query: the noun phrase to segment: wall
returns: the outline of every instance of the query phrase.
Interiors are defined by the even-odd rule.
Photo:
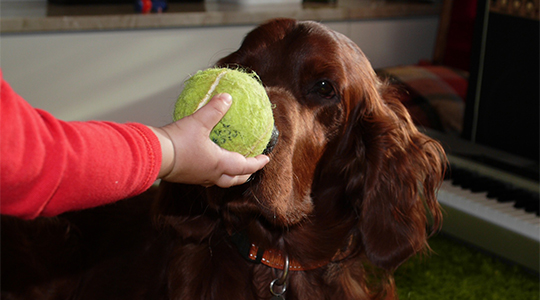
[[[253,26],[217,27],[122,31],[18,34],[3,35],[0,40],[0,63],[4,77],[18,93],[34,106],[48,110],[59,118],[67,120],[105,119],[119,122],[134,121],[159,126],[170,122],[173,105],[182,87],[181,83],[192,73],[212,65],[215,61],[238,48],[244,36]],[[433,50],[438,20],[435,16],[421,18],[369,20],[354,22],[339,22],[327,23],[328,26],[348,36],[360,46],[376,67],[415,63],[420,59],[430,59]]]

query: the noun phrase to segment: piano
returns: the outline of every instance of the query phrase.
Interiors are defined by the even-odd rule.
[[[475,23],[474,36],[472,41],[468,85],[462,129],[459,138],[435,131],[427,131],[428,135],[440,141],[446,149],[450,164],[448,175],[438,194],[438,199],[444,210],[442,231],[488,252],[538,273],[540,252],[539,181],[540,124],[539,55],[540,36],[539,1],[516,1],[478,0]]]
[[[450,164],[447,177],[438,193],[438,199],[443,209],[443,221],[442,232],[499,257],[538,273],[540,265],[540,228],[539,195],[538,167],[528,161],[510,154],[442,134],[436,131],[427,130],[428,135],[441,142],[447,153]],[[498,166],[494,166],[493,162],[498,162]]]

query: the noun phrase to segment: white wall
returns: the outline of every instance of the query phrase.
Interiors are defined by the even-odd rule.
[[[250,28],[246,27],[208,28],[187,29],[120,31],[109,32],[61,33],[3,36],[1,42],[1,66],[4,77],[18,93],[34,106],[46,109],[59,118],[67,120],[108,119],[121,122],[128,121],[144,122],[150,125],[161,125],[170,121],[174,102],[181,90],[181,84],[189,74],[211,65],[214,61],[237,48],[245,34]]]
[[[0,40],[0,64],[4,77],[18,93],[34,106],[48,110],[58,118],[69,120],[105,119],[120,122],[133,121],[159,126],[170,122],[174,103],[181,90],[183,81],[192,73],[210,66],[218,59],[235,50],[240,44],[245,35],[253,26],[216,27],[125,31],[22,34],[3,35]],[[414,63],[421,59],[429,59],[432,54],[437,26],[437,17],[410,19],[394,19],[327,23],[330,27],[351,37],[364,51],[375,67]]]
[[[438,26],[438,17],[431,17],[428,18],[394,19],[372,20],[352,23],[352,27],[349,37],[360,46],[375,68],[379,68],[393,66],[408,64],[416,64],[421,59],[426,59],[430,60],[432,58]]]

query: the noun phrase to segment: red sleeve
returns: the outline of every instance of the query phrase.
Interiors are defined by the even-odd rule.
[[[161,148],[157,138],[150,129],[140,123],[120,124],[109,122],[65,122],[57,119],[47,112],[32,107],[4,81],[0,72],[1,85],[0,90],[0,164],[0,213],[27,218],[34,218],[38,216],[52,216],[68,211],[93,207],[109,203],[141,193],[150,187],[157,177],[161,163]]]

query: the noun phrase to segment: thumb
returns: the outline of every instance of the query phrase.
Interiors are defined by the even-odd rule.
[[[228,94],[218,94],[213,97],[208,103],[202,107],[191,116],[195,119],[202,124],[202,125],[209,133],[223,117],[229,109],[232,103],[232,97]]]

